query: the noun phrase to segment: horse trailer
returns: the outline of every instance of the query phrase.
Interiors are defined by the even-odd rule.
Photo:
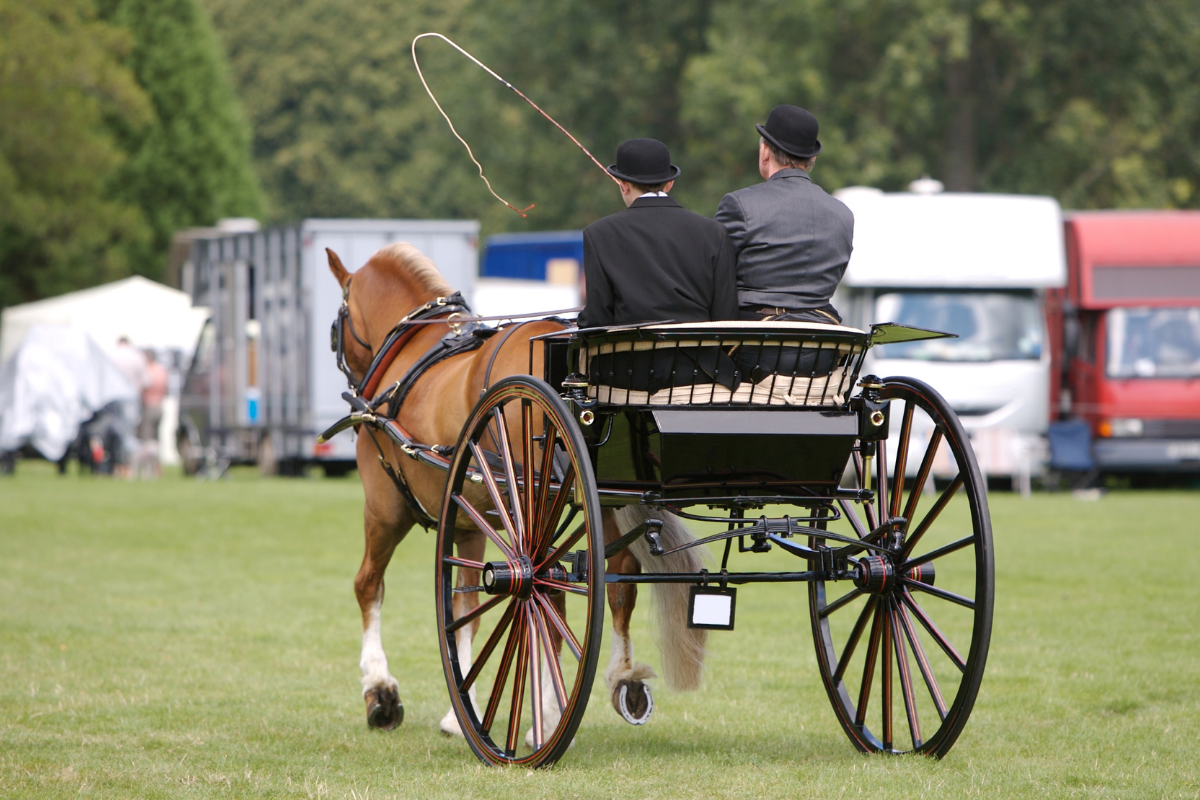
[[[325,248],[333,249],[352,272],[362,265],[381,247],[396,240],[411,243],[432,259],[447,280],[470,300],[477,272],[478,221],[309,219],[297,225],[233,232],[217,228],[186,231],[176,239],[182,258],[177,281],[195,305],[209,308],[210,316],[202,331],[182,391],[177,443],[188,473],[204,468],[221,470],[230,463],[258,464],[265,473],[297,474],[310,464],[322,464],[327,474],[344,474],[355,466],[355,443],[351,437],[318,444],[317,435],[343,415],[345,381],[330,357],[329,331],[342,299],[340,288],[328,271]]]

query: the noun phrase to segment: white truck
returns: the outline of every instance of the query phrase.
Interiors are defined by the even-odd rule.
[[[470,303],[478,269],[478,221],[309,219],[298,225],[240,232],[217,229],[189,231],[176,239],[187,252],[178,272],[180,287],[191,296],[193,304],[211,311],[183,386],[177,442],[187,470],[194,471],[204,464],[257,463],[268,473],[296,473],[312,462],[323,465],[327,474],[344,473],[354,467],[355,443],[349,435],[318,445],[316,436],[347,413],[341,393],[348,388],[330,349],[330,328],[342,299],[340,287],[329,272],[325,248],[332,248],[351,272],[360,268],[380,247],[395,241],[408,241],[432,259],[450,285],[461,291]]]
[[[1066,285],[1066,269],[1061,208],[1052,197],[946,193],[884,193],[876,189],[853,187],[836,193],[855,215],[854,252],[834,302],[847,324],[866,329],[872,322],[892,322],[955,333],[958,338],[891,344],[872,349],[863,373],[913,376],[930,384],[945,397],[964,422],[985,475],[1010,478],[1024,492],[1045,461],[1051,387],[1051,359],[1045,311],[1045,291]],[[948,477],[954,466],[935,463],[934,476]],[[919,465],[907,464],[907,473],[914,474]]]

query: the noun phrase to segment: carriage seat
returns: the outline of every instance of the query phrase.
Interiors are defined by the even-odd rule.
[[[588,396],[602,404],[648,406],[710,405],[843,406],[852,388],[869,338],[863,331],[840,325],[784,321],[662,324],[581,332],[578,370],[589,378]]]

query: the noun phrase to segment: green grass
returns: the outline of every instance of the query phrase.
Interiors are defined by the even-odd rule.
[[[551,772],[482,768],[463,742],[439,735],[436,724],[448,707],[433,625],[433,535],[414,530],[389,570],[384,640],[408,712],[402,728],[389,734],[367,731],[358,686],[359,617],[350,584],[361,554],[361,489],[356,480],[257,480],[247,473],[213,485],[175,479],[139,484],[52,475],[45,465],[22,462],[15,477],[0,480],[0,797],[558,797],[935,797],[998,796],[1117,798],[1200,797],[1200,557],[1197,546],[1200,493],[1126,492],[1089,504],[1061,495],[991,497],[998,566],[994,637],[983,689],[966,731],[944,761],[858,755],[837,725],[817,676],[804,594],[798,587],[746,587],[739,595],[737,632],[713,634],[706,687],[690,696],[658,691],[656,716],[645,728],[630,728],[605,703],[600,679],[575,745]],[[655,665],[643,600],[636,616],[638,653]]]

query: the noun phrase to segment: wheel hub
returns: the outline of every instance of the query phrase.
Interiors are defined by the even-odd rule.
[[[893,589],[897,582],[897,575],[893,561],[889,556],[872,554],[859,559],[855,566],[853,581],[856,587],[869,594],[882,595]]]
[[[533,586],[533,564],[527,556],[521,555],[515,561],[487,562],[482,570],[482,580],[485,593],[492,595],[506,595],[526,598],[530,596]]]

